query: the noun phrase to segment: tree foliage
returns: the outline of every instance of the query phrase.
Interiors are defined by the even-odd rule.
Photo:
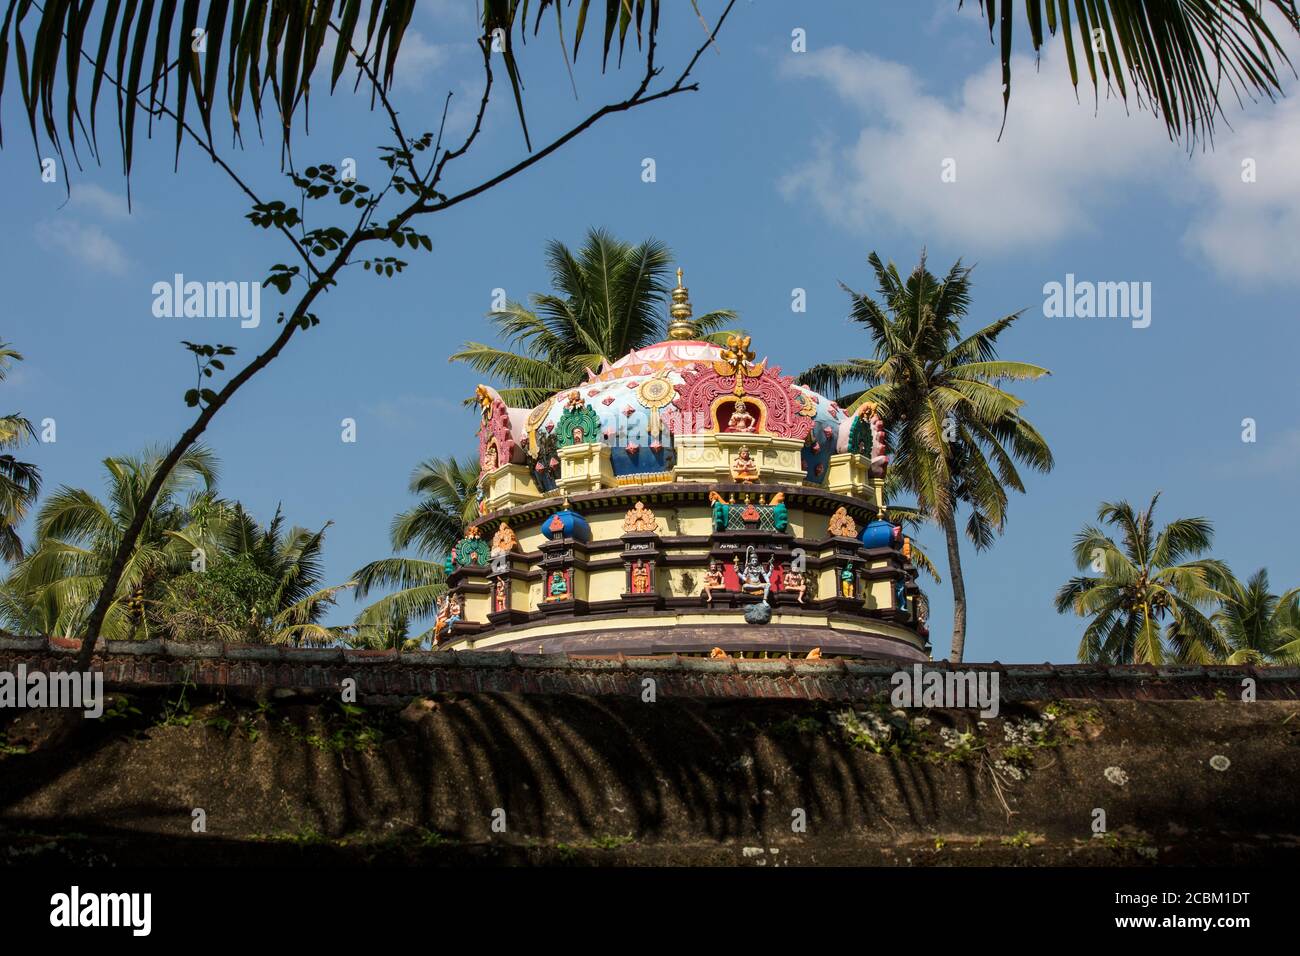
[[[1224,563],[1202,555],[1212,547],[1213,525],[1204,517],[1178,518],[1159,530],[1154,520],[1159,493],[1155,494],[1146,508],[1139,511],[1126,501],[1101,503],[1098,512],[1099,525],[1087,525],[1075,536],[1074,557],[1078,569],[1093,571],[1070,579],[1057,591],[1056,611],[1092,618],[1082,637],[1078,653],[1080,661],[1117,664],[1140,663],[1159,664],[1171,658],[1183,663],[1206,663],[1223,657],[1227,644],[1208,616],[1209,607],[1225,598],[1232,576]]]
[[[866,402],[874,403],[888,430],[893,456],[889,473],[900,488],[916,495],[916,508],[943,529],[948,547],[949,575],[954,594],[953,660],[960,661],[964,652],[966,603],[955,519],[959,503],[968,506],[967,535],[979,550],[989,547],[1005,525],[1010,491],[1025,491],[1018,465],[1048,472],[1054,460],[1047,442],[1022,413],[1024,401],[1001,386],[1004,381],[1031,380],[1050,374],[1043,367],[998,358],[998,339],[1021,315],[1009,314],[968,335],[961,330],[971,302],[971,269],[956,262],[941,279],[928,270],[925,254],[905,280],[892,262],[886,265],[874,251],[867,257],[876,277],[879,299],[843,286],[851,301],[850,319],[868,332],[873,352],[867,357],[819,365],[804,372],[799,381],[819,391],[838,393],[840,406],[853,411]],[[845,392],[850,385],[867,386]]]
[[[585,378],[586,371],[599,369],[603,361],[615,361],[634,349],[661,342],[667,337],[667,308],[672,282],[673,254],[666,244],[651,238],[634,245],[598,228],[589,231],[581,248],[575,252],[557,239],[546,244],[546,260],[554,292],[530,295],[531,308],[511,300],[504,309],[488,313],[488,319],[506,344],[500,347],[467,341],[450,360],[464,362],[502,384],[501,398],[513,407],[533,407],[561,390],[573,387]],[[737,316],[731,309],[706,312],[693,320],[698,336],[708,338]]]
[[[18,460],[11,450],[19,447],[36,435],[31,422],[19,413],[0,416],[0,559],[13,562],[23,558],[24,548],[18,529],[38,497],[41,485],[40,471],[36,465]],[[0,341],[0,382],[5,379],[12,364],[23,359],[22,355],[5,343]]]

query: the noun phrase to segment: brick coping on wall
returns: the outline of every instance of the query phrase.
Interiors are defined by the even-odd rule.
[[[240,693],[281,692],[324,695],[336,693],[348,677],[355,680],[358,699],[376,703],[395,703],[410,696],[460,692],[560,693],[590,695],[641,695],[645,679],[654,678],[657,696],[850,700],[889,691],[896,666],[837,660],[737,659],[722,660],[674,655],[655,657],[594,657],[490,651],[399,652],[212,643],[154,641],[111,641],[95,655],[91,669],[103,671],[109,688],[158,687],[190,682],[197,686]],[[1257,699],[1300,700],[1300,667],[1211,666],[1017,665],[994,662],[959,665],[961,670],[998,672],[1002,700],[1099,699],[1240,699],[1243,678],[1254,678]],[[61,671],[73,667],[80,641],[61,639],[0,637],[0,671],[14,671],[21,662],[30,671]],[[947,671],[951,665],[941,661],[922,665],[927,670]]]

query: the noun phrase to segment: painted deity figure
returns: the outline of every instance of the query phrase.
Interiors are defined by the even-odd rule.
[[[759,476],[758,465],[753,459],[747,446],[741,446],[731,465],[731,476],[736,482],[751,483],[757,480]]]
[[[650,569],[644,559],[640,559],[634,565],[631,572],[631,593],[641,595],[651,593]]]
[[[548,600],[556,601],[565,599],[569,597],[569,586],[567,578],[563,571],[557,569],[551,573],[549,581],[548,592]]]
[[[517,546],[518,542],[517,537],[506,521],[502,521],[493,537],[491,545],[491,553],[494,555],[513,552]]]
[[[738,399],[724,428],[724,432],[733,433],[754,434],[757,429],[757,421],[749,411],[746,402],[742,399]]]
[[[459,596],[453,593],[448,593],[438,600],[435,619],[434,636],[436,640],[444,634],[449,633],[454,626],[461,618],[461,606]]]
[[[735,569],[740,580],[742,592],[753,594],[761,594],[764,600],[768,598],[773,561],[769,561],[769,566],[765,569],[759,560],[755,548],[751,546],[747,548],[745,564],[741,566],[738,554],[734,560]]]
[[[494,610],[498,612],[506,610],[508,603],[508,593],[506,579],[500,578],[495,582],[494,589]]]
[[[846,564],[840,575],[840,586],[841,596],[847,598],[854,598],[856,595],[856,574],[851,563]]]
[[[499,457],[495,441],[488,443],[485,453],[483,468],[484,473],[490,473],[496,470],[499,465]]]
[[[723,589],[725,577],[722,563],[714,559],[705,575],[703,585],[703,595],[708,605],[712,606],[713,596],[713,591]]]
[[[798,594],[798,603],[802,604],[806,603],[807,582],[803,572],[795,569],[793,565],[787,565],[784,576],[783,590]]]

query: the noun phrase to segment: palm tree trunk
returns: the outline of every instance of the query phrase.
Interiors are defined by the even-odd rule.
[[[949,571],[953,594],[953,628],[950,661],[959,664],[963,659],[966,631],[967,607],[965,590],[961,564],[958,533],[954,514],[950,513],[941,522],[944,530],[947,547]]]

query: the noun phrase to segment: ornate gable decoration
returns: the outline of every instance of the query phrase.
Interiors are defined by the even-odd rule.
[[[654,512],[646,507],[643,502],[638,500],[632,509],[627,510],[623,524],[624,533],[643,533],[656,531],[657,522]]]
[[[887,453],[884,425],[877,412],[877,407],[872,403],[868,402],[859,407],[850,428],[847,450],[852,453],[873,458]]]
[[[686,371],[674,405],[677,414],[670,416],[669,427],[673,434],[692,434],[704,431],[732,431],[806,440],[813,427],[813,419],[805,413],[804,397],[794,386],[793,377],[781,376],[779,367],[768,365],[766,361],[753,365],[748,336],[732,336],[722,360]],[[737,426],[729,428],[714,417],[728,412],[728,422],[738,422]]]
[[[854,415],[849,430],[846,450],[852,453],[870,458],[871,477],[883,477],[889,462],[886,430],[875,403],[867,402],[862,405]]]
[[[600,440],[601,428],[599,416],[594,409],[583,401],[578,391],[572,391],[566,400],[566,406],[558,422],[556,443],[559,448],[567,447],[580,443],[596,442]]]
[[[490,550],[487,542],[482,540],[480,530],[476,525],[467,529],[464,537],[459,540],[452,550],[452,557],[454,566],[487,566],[490,559]]]
[[[857,536],[857,526],[845,507],[840,507],[832,515],[829,522],[829,532],[832,536],[849,538]]]
[[[481,423],[479,429],[479,451],[481,468],[485,472],[494,471],[501,466],[517,460],[521,457],[521,452],[512,434],[509,413],[505,404],[495,391],[481,384],[476,391],[476,397],[481,409]]]

